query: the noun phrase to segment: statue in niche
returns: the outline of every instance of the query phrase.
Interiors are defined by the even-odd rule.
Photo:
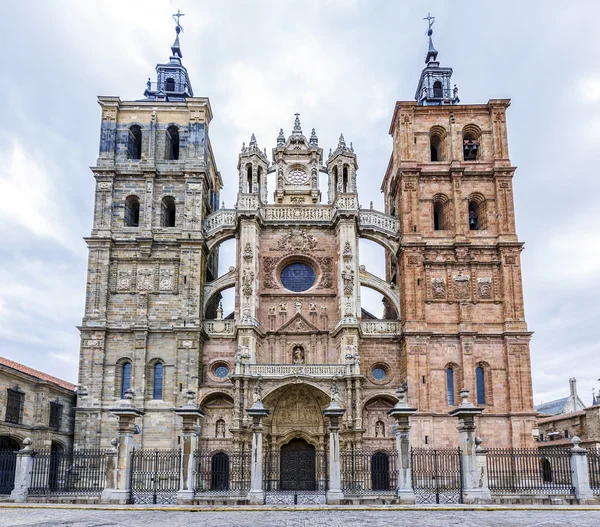
[[[219,419],[216,423],[215,433],[215,437],[218,438],[225,438],[225,422],[223,419]]]
[[[300,347],[299,345],[293,348],[292,356],[293,358],[293,364],[304,364],[305,357],[304,354],[304,350],[301,345]]]
[[[383,422],[379,420],[379,421],[376,422],[375,427],[375,437],[385,437],[385,426]]]

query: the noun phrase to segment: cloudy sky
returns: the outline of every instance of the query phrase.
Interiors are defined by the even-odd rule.
[[[592,387],[600,388],[600,230],[596,221],[599,217],[600,65],[596,28],[600,13],[600,2],[555,1],[523,2],[324,0],[280,1],[73,1],[50,2],[23,0],[5,4],[0,24],[3,58],[0,68],[0,264],[0,354],[76,383],[79,339],[76,327],[83,313],[87,250],[82,238],[91,230],[94,180],[88,167],[96,163],[100,118],[96,95],[117,95],[126,100],[141,98],[147,77],[154,76],[155,63],[167,61],[174,35],[171,13],[184,11],[181,45],[196,96],[209,96],[215,117],[211,125],[211,141],[225,184],[223,198],[229,207],[235,201],[237,153],[253,131],[261,147],[273,148],[280,127],[290,134],[294,112],[300,112],[305,133],[316,127],[322,148],[335,147],[341,131],[353,143],[359,159],[360,203],[382,209],[380,185],[392,149],[388,129],[395,101],[412,99],[426,52],[425,17],[429,10],[436,18],[434,39],[442,65],[453,67],[462,103],[485,103],[491,98],[512,98],[508,119],[511,160],[518,168],[514,182],[518,233],[526,245],[523,261],[527,321],[534,334],[532,345],[533,378],[536,403],[568,395],[568,377],[577,377],[580,395],[589,404]],[[377,249],[362,247],[362,262],[373,272],[381,273]],[[377,311],[377,302],[369,296],[366,308]]]

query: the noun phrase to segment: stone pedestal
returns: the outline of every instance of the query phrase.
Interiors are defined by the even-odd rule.
[[[265,496],[263,486],[263,450],[262,427],[262,419],[270,414],[269,410],[264,407],[262,402],[260,390],[260,381],[257,381],[255,388],[255,400],[253,406],[245,411],[252,420],[252,427],[253,433],[252,444],[251,467],[251,487],[248,494],[248,498],[251,504],[265,504]]]
[[[179,490],[177,494],[177,502],[180,504],[187,504],[191,503],[195,496],[194,487],[194,454],[198,446],[198,438],[200,429],[199,420],[204,418],[205,414],[196,405],[196,393],[192,390],[188,390],[186,394],[187,403],[174,411],[178,416],[182,417],[181,454],[181,462],[180,483]]]
[[[462,401],[458,407],[449,414],[459,419],[458,429],[459,433],[459,443],[462,458],[463,496],[464,503],[491,503],[491,494],[488,486],[485,450],[477,448],[480,441],[476,436],[475,416],[480,415],[483,409],[477,407],[468,401],[469,390],[464,389],[460,391]]]
[[[109,410],[118,417],[118,436],[116,470],[116,486],[110,494],[106,493],[104,498],[111,503],[127,504],[130,498],[130,493],[132,454],[134,446],[134,434],[136,431],[135,419],[144,414],[133,405],[134,392],[128,389],[125,393],[125,397],[118,406]]]
[[[340,407],[335,398],[337,394],[332,394],[331,402],[328,407],[323,410],[323,415],[329,419],[329,487],[326,498],[328,504],[338,504],[344,499],[344,495],[341,489],[341,469],[340,456],[339,433],[339,420],[344,414],[346,410]],[[335,390],[338,387],[334,386]]]
[[[107,453],[107,457],[105,477],[105,485],[101,495],[101,502],[109,502],[112,498],[112,494],[117,488],[118,445],[118,439],[116,438],[111,441],[112,449]]]
[[[10,496],[11,501],[18,502],[18,503],[27,501],[28,494],[32,479],[33,455],[33,451],[31,447],[32,441],[30,438],[25,438],[23,442],[24,448],[17,453],[14,481],[14,487]]]
[[[396,445],[398,465],[398,482],[397,495],[401,503],[406,503],[415,504],[415,499],[414,491],[412,487],[411,464],[410,441],[409,433],[410,429],[410,416],[415,413],[418,409],[409,407],[406,400],[407,394],[407,388],[405,384],[396,391],[398,398],[398,403],[391,409],[387,412],[395,421],[395,429]]]
[[[575,490],[575,494],[580,504],[589,504],[596,503],[589,482],[589,473],[586,454],[586,449],[580,447],[581,439],[575,435],[571,440],[574,446],[571,450],[570,466],[572,475],[572,483]]]

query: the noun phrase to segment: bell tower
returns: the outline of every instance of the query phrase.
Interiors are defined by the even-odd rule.
[[[341,134],[335,151],[331,151],[327,160],[328,182],[328,193],[329,201],[334,204],[338,201],[338,198],[346,197],[355,198],[357,193],[356,176],[356,172],[358,168],[357,160],[352,143],[347,147],[343,134]]]
[[[269,163],[266,154],[266,148],[263,152],[259,149],[254,133],[247,148],[244,143],[238,158],[239,186],[239,196],[245,195],[257,197],[261,205],[267,203],[267,171]]]

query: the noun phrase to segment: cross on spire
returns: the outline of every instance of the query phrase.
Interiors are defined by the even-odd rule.
[[[180,9],[179,8],[177,13],[172,15],[172,16],[176,23],[176,31],[179,35],[180,31],[183,31],[183,27],[180,24],[180,18],[181,16],[185,16],[185,14],[180,13]]]
[[[423,20],[427,20],[428,22],[428,27],[427,34],[429,37],[433,33],[432,28],[433,25],[435,21],[435,17],[434,17],[430,15],[432,14],[428,13],[427,17],[423,18]]]

